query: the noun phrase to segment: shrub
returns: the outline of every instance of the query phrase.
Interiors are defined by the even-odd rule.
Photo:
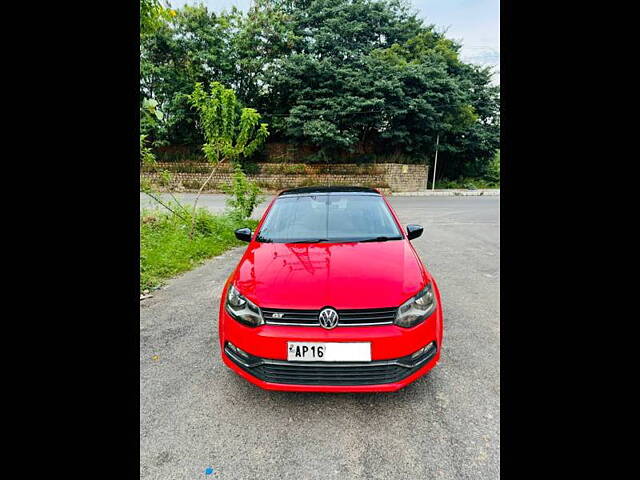
[[[499,184],[500,180],[500,150],[497,150],[495,155],[489,164],[486,172],[484,177],[487,181]]]
[[[236,163],[234,167],[234,171],[231,184],[223,187],[223,191],[231,196],[227,200],[227,206],[230,208],[229,215],[236,220],[243,220],[249,218],[257,204],[262,200],[259,195],[261,190],[256,183],[249,180],[244,173],[240,164]]]
[[[151,149],[147,144],[147,136],[140,134],[140,160],[143,166],[146,166],[147,168],[151,167],[155,164],[156,160],[154,155]]]
[[[169,186],[171,182],[171,175],[169,171],[165,169],[160,172],[160,178],[159,182],[161,186]]]
[[[484,189],[499,188],[500,186],[499,182],[494,182],[488,181],[482,178],[477,178],[461,177],[456,180],[442,179],[436,181],[436,189]]]

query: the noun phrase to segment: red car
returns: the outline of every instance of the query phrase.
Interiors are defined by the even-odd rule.
[[[250,244],[223,288],[219,314],[219,337],[223,362],[241,376],[262,388],[274,390],[338,392],[396,391],[432,370],[439,360],[442,346],[443,318],[440,295],[436,282],[423,265],[410,241],[422,235],[423,227],[408,224],[406,234],[388,202],[377,190],[357,187],[309,187],[283,191],[273,199],[254,232],[247,228],[236,230],[236,237]]]

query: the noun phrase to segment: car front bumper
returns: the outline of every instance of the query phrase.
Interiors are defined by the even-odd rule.
[[[255,385],[268,390],[342,392],[396,391],[411,383],[431,370],[439,362],[442,339],[442,313],[440,306],[423,323],[411,328],[404,328],[393,325],[356,327],[340,327],[329,331],[319,327],[310,327],[263,325],[255,328],[244,326],[232,318],[221,307],[219,320],[220,345],[223,362],[235,372]],[[287,362],[287,347],[289,341],[316,342],[371,342],[371,362]],[[410,355],[434,341],[436,348],[413,360]],[[228,341],[249,355],[243,356],[229,348]]]

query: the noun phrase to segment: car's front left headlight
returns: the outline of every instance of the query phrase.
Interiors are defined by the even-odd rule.
[[[233,285],[230,285],[227,294],[225,307],[227,312],[235,319],[244,324],[250,326],[255,327],[263,324],[264,321],[259,307],[242,295],[239,292]]]
[[[422,322],[435,311],[437,305],[437,301],[434,294],[431,281],[427,286],[399,307],[394,323],[399,326],[407,328],[412,327]]]

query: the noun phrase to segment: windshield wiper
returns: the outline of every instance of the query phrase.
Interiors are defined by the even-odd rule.
[[[387,236],[377,236],[379,237],[370,238],[358,241],[363,243],[366,242],[379,242],[391,240],[398,240],[402,238],[401,236],[395,236],[391,237]]]
[[[286,243],[295,244],[304,243],[317,243],[326,242],[329,240],[325,239],[304,239],[306,240],[288,241],[283,242]]]

